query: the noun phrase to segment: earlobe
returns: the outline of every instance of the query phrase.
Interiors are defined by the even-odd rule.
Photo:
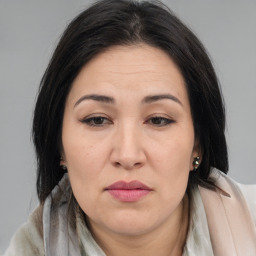
[[[67,166],[63,165],[61,165],[61,168],[65,171],[67,171]]]
[[[193,163],[193,169],[195,172],[198,168],[200,164],[200,160],[201,160],[199,156],[198,156],[194,157],[194,159],[192,165]]]
[[[200,144],[198,140],[199,139],[196,139],[194,145],[193,152],[191,160],[190,170],[192,171],[196,171],[200,165],[200,164],[202,161],[202,152]]]
[[[66,161],[65,161],[63,157],[61,157],[60,160],[60,165],[63,170],[67,171]]]

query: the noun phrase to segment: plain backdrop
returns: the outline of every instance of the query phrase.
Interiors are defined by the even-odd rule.
[[[27,218],[29,214],[37,204],[35,181],[36,177],[35,158],[31,141],[31,132],[32,114],[39,83],[51,55],[61,34],[66,26],[76,15],[94,1],[46,0],[0,0],[0,254],[8,245],[11,237],[15,231]],[[212,59],[221,84],[226,103],[228,124],[227,134],[230,162],[230,176],[242,183],[256,183],[256,51],[256,1],[228,0],[168,0],[164,1],[200,38],[208,50]]]

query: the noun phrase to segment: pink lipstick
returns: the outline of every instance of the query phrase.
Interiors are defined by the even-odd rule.
[[[144,184],[138,181],[124,182],[126,181],[119,181],[114,183],[105,189],[105,191],[109,192],[111,196],[112,196],[116,199],[123,202],[135,202],[139,200],[144,197],[152,191],[153,190]]]

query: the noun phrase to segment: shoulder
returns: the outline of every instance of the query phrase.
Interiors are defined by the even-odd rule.
[[[216,184],[226,192],[232,194],[232,190],[233,191],[233,195],[235,194],[237,198],[240,198],[240,200],[244,199],[249,209],[254,220],[255,223],[256,221],[256,185],[247,185],[239,183],[223,173],[219,172],[215,172],[215,174]]]
[[[217,188],[220,188],[222,192],[232,195],[240,201],[244,199],[250,211],[255,223],[256,223],[256,185],[247,185],[239,183],[234,180],[230,177],[223,173],[215,169],[211,176],[215,182],[217,186]]]
[[[37,255],[39,256],[44,255],[43,233],[42,222],[42,206],[39,206],[29,217],[27,222],[20,227],[14,235],[7,250],[4,255],[5,256],[17,256],[15,255],[24,256],[32,256]]]
[[[256,227],[256,185],[246,185],[237,183],[247,203],[254,221]]]
[[[214,188],[211,190],[199,187],[199,189],[204,206],[210,235],[214,252],[218,255],[256,255],[256,243],[255,212],[255,186],[248,186],[239,184],[228,176],[215,169],[211,174],[210,178],[214,181]]]

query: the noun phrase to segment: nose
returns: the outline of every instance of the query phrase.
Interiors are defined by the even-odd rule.
[[[143,146],[143,139],[139,131],[133,126],[124,125],[118,128],[114,136],[113,140],[113,144],[111,156],[111,163],[116,167],[122,168],[128,170],[137,169],[141,167],[145,164],[146,158],[145,152]]]

